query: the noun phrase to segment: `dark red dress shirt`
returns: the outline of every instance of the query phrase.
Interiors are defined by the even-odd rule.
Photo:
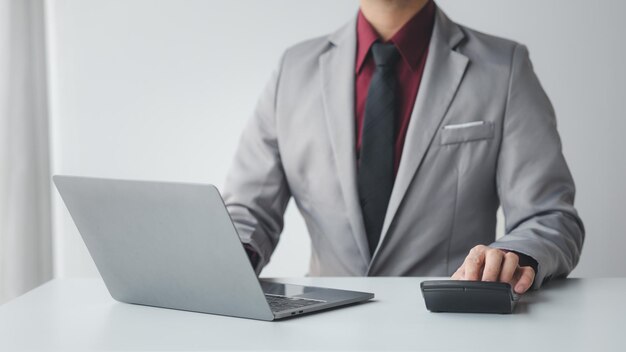
[[[423,73],[434,22],[436,5],[430,0],[423,8],[400,29],[389,41],[395,45],[401,54],[401,59],[397,61],[396,72],[398,85],[397,90],[398,117],[396,115],[396,137],[394,149],[394,169],[396,174],[401,159],[402,151],[407,130]],[[357,42],[355,92],[356,141],[357,155],[361,145],[361,131],[364,117],[366,100],[370,83],[375,70],[375,64],[370,51],[372,44],[381,38],[359,10],[357,22]]]

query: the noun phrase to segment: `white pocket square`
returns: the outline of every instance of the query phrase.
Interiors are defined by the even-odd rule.
[[[459,124],[454,124],[446,125],[442,128],[445,129],[456,129],[470,127],[482,125],[486,124],[485,123],[485,121],[474,121],[472,122],[463,123]]]

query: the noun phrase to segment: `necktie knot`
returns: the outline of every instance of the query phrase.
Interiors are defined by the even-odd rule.
[[[393,43],[383,43],[377,42],[372,45],[372,52],[375,63],[377,67],[392,68],[398,59],[400,54],[398,50]]]

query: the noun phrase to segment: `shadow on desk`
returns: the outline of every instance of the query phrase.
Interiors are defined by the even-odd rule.
[[[528,314],[535,307],[539,304],[547,303],[559,297],[554,297],[554,293],[563,290],[575,290],[582,285],[581,281],[578,279],[556,279],[545,284],[538,290],[530,291],[523,295],[515,309],[514,314]]]
[[[100,331],[97,344],[105,349],[120,350],[132,350],[136,348],[162,350],[175,349],[180,350],[205,348],[229,349],[233,347],[229,344],[220,347],[219,344],[228,339],[223,336],[223,331],[230,331],[232,335],[231,345],[234,341],[244,349],[258,347],[253,341],[245,341],[243,332],[261,329],[278,332],[279,326],[285,326],[280,322],[295,321],[305,321],[315,316],[337,310],[343,310],[347,313],[358,306],[378,304],[377,300],[372,300],[323,310],[271,322],[203,313],[115,302],[110,307]],[[204,341],[208,346],[189,345],[190,341]],[[215,326],[219,326],[221,333],[216,331]],[[250,346],[244,347],[249,342]],[[331,314],[328,320],[332,320]]]
[[[181,350],[196,349],[201,346],[189,345],[190,341],[199,341],[212,340],[210,335],[215,333],[214,329],[216,322],[222,328],[234,331],[244,331],[248,328],[253,329],[255,324],[261,324],[265,322],[215,315],[210,315],[212,319],[207,319],[207,313],[192,312],[115,302],[111,305],[103,324],[97,345],[103,346],[105,350],[130,350],[139,349],[160,350],[177,349]]]

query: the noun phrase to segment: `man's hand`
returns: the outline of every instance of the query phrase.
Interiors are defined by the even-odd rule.
[[[478,245],[471,249],[464,262],[450,278],[457,280],[488,281],[497,281],[510,283],[516,293],[521,294],[527,291],[532,285],[535,276],[535,272],[531,266],[519,267],[519,256],[513,252],[508,252],[503,250],[482,245]]]

